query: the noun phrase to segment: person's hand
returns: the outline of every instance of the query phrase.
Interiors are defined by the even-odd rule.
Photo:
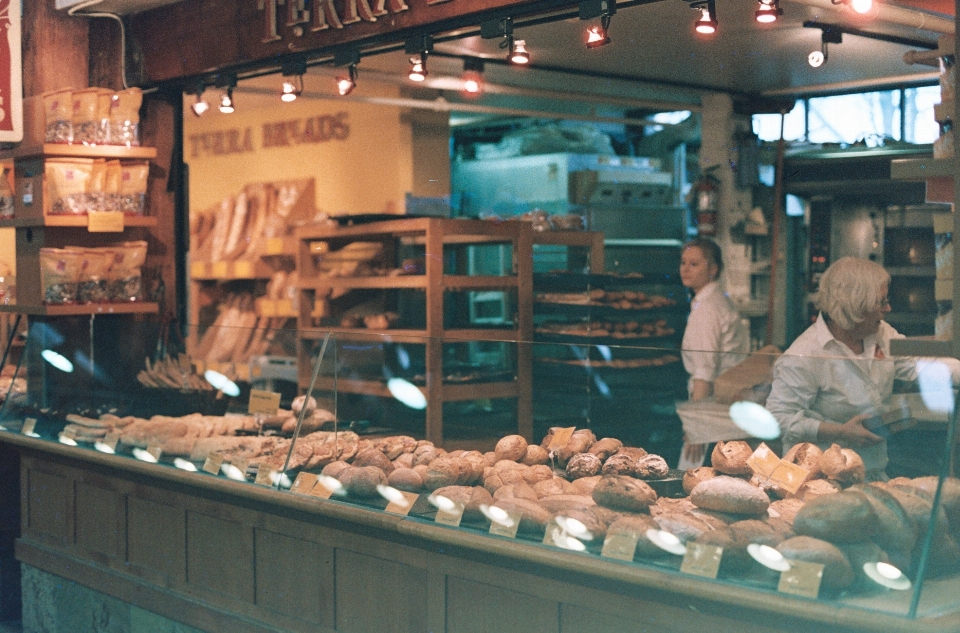
[[[704,458],[706,445],[702,444],[684,444],[684,454],[683,456],[686,461],[690,463],[701,463]]]
[[[851,446],[860,447],[873,445],[878,443],[883,440],[863,426],[863,421],[870,416],[867,414],[860,414],[853,417],[845,423],[840,426],[840,436]]]

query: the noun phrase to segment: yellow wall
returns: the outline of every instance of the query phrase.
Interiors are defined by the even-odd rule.
[[[413,143],[410,123],[399,108],[333,99],[308,99],[303,97],[291,103],[282,103],[277,94],[261,95],[238,90],[235,94],[236,113],[223,115],[215,107],[201,117],[186,113],[184,128],[184,155],[190,171],[190,206],[195,213],[217,205],[224,197],[236,195],[247,183],[314,177],[317,209],[331,215],[403,212],[405,193],[413,191]],[[345,112],[349,131],[346,140],[333,139],[322,142],[295,142],[283,147],[264,147],[264,126],[297,120],[302,128],[310,120]],[[377,85],[364,86],[364,96],[398,97],[397,87]],[[246,148],[254,151],[231,151],[229,133],[236,132],[232,149]],[[206,99],[212,102],[218,95],[208,90]],[[268,85],[279,84],[279,78],[270,78]],[[188,105],[194,99],[189,95],[185,101]]]

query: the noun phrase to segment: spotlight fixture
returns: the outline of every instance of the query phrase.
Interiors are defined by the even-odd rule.
[[[411,68],[408,74],[409,79],[416,82],[424,82],[427,76],[426,61],[429,53],[432,49],[432,37],[429,35],[421,35],[410,39],[405,42],[405,52],[409,55],[413,55],[410,59]]]
[[[477,97],[483,92],[483,80],[482,75],[484,68],[484,63],[483,59],[472,57],[464,58],[463,91],[464,95],[468,97]]]
[[[600,24],[589,27],[586,33],[586,48],[598,48],[611,42],[608,32],[611,19],[616,10],[615,2],[608,0],[581,0],[578,7],[579,18],[584,21],[600,17]]]
[[[718,28],[718,24],[714,0],[707,0],[704,2],[692,3],[690,7],[700,12],[700,17],[694,22],[694,30],[698,33],[704,35],[711,35],[715,34]]]
[[[779,0],[758,0],[759,2],[757,11],[755,13],[755,20],[760,23],[773,23],[783,14],[783,10],[779,7]]]
[[[237,84],[237,80],[234,74],[229,76],[217,76],[215,83],[215,87],[224,89],[220,96],[219,103],[219,111],[225,114],[229,114],[235,112],[235,104],[233,98],[233,91]]]
[[[192,111],[195,116],[200,117],[209,110],[209,104],[203,99],[203,95],[205,88],[203,81],[199,81],[194,91],[196,98],[195,102],[190,106]]]
[[[351,93],[356,86],[357,72],[357,66],[360,61],[360,52],[357,50],[349,50],[336,53],[334,57],[334,66],[348,66],[347,76],[339,75],[336,78],[336,85],[338,94],[342,96],[346,96]]]
[[[304,86],[303,81],[303,76],[307,71],[306,60],[302,56],[282,62],[281,67],[281,73],[284,78],[281,93],[281,100],[285,102],[293,102],[302,94]]]
[[[846,4],[855,12],[862,15],[870,13],[874,7],[874,0],[830,0],[834,4]]]
[[[525,47],[525,40],[515,40],[513,49],[510,53],[509,57],[509,61],[516,65],[526,65],[530,63],[530,56]]]
[[[827,27],[822,29],[821,34],[821,49],[813,51],[808,55],[808,64],[812,67],[817,68],[823,65],[828,59],[828,44],[838,44],[842,43],[842,36],[843,34],[841,30]]]

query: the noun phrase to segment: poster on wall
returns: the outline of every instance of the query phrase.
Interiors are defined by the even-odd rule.
[[[0,39],[0,142],[20,142],[23,136],[21,41],[21,27],[20,2],[16,0],[0,0],[0,27],[4,36]]]

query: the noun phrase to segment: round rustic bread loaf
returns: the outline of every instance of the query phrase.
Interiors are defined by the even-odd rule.
[[[669,472],[669,466],[661,456],[653,454],[648,454],[638,459],[634,466],[635,472],[637,476],[643,479],[660,479],[666,477]]]
[[[392,462],[395,468],[407,468],[412,469],[414,465],[414,456],[412,452],[408,453],[402,453]]]
[[[470,470],[468,480],[466,485],[471,486],[477,485],[482,479],[483,473],[486,466],[483,454],[478,451],[467,451],[461,456],[461,460],[468,464]]]
[[[520,513],[521,519],[518,530],[522,532],[542,533],[553,515],[537,502],[521,499],[513,498],[511,499],[501,499],[496,501],[493,505],[506,511]]]
[[[716,477],[718,474],[714,468],[704,466],[685,471],[682,480],[682,485],[684,490],[688,495],[700,482]]]
[[[435,459],[428,467],[426,471],[422,476],[424,488],[429,491],[432,491],[445,486],[458,485],[462,475],[461,467],[458,461],[452,458],[446,457]]]
[[[387,477],[383,470],[374,466],[365,466],[361,467],[352,467],[344,471],[340,475],[340,482],[344,487],[348,495],[367,498],[380,496],[376,486],[380,485],[386,485],[388,482]]]
[[[402,468],[396,468],[389,474],[387,479],[389,485],[400,490],[412,492],[420,492],[423,486],[422,478],[414,469],[400,467]]]
[[[621,441],[615,438],[603,438],[594,443],[589,449],[589,453],[596,455],[603,462],[622,448],[623,445]]]
[[[819,477],[821,473],[819,466],[819,460],[823,453],[822,449],[815,444],[807,442],[802,442],[791,447],[784,456],[783,459],[789,463],[797,465],[807,470],[810,474],[807,480]]]
[[[516,498],[521,498],[533,501],[537,501],[539,497],[532,487],[525,483],[520,483],[516,484],[510,484],[502,486],[493,493],[493,499]]]
[[[509,435],[500,439],[496,444],[495,451],[498,460],[520,461],[526,454],[528,443],[525,438],[519,435]]]
[[[429,445],[422,445],[415,449],[414,453],[413,464],[415,466],[422,464],[428,465],[433,461],[439,457],[439,453],[436,448],[431,444]]]
[[[485,522],[486,518],[480,509],[480,505],[489,506],[495,503],[494,498],[482,486],[450,486],[435,490],[432,495],[445,497],[464,506],[463,520]]]
[[[496,457],[496,453],[493,451],[490,451],[483,453],[484,461],[486,467],[493,467],[496,463],[498,461]]]
[[[745,441],[735,441],[725,442],[721,441],[716,444],[711,456],[712,467],[719,472],[730,475],[746,475],[752,473],[747,461],[754,452]]]
[[[340,474],[345,470],[352,467],[344,461],[334,461],[329,463],[321,469],[321,474],[327,476],[339,479]]]
[[[634,461],[635,461],[648,454],[644,448],[636,447],[622,446],[614,455],[626,455],[630,457]]]
[[[525,482],[531,485],[553,478],[554,476],[552,469],[549,466],[542,464],[530,466],[521,471]]]
[[[665,512],[654,517],[654,518],[660,529],[675,536],[683,543],[697,539],[705,534],[714,530],[714,528],[701,519],[688,513],[674,512]]]
[[[793,523],[793,531],[799,535],[808,536],[836,543],[860,542],[869,539],[877,527],[877,517],[870,502],[864,493],[853,491],[845,491],[834,494],[823,495],[809,501],[799,510]]]
[[[584,477],[591,477],[599,474],[603,465],[602,460],[596,455],[588,452],[577,454],[571,457],[567,463],[566,470],[567,476],[571,479],[578,479]]]
[[[547,496],[562,494],[572,494],[572,487],[570,483],[564,479],[556,477],[539,482],[532,486],[540,498]]]
[[[352,463],[356,467],[373,466],[379,468],[387,474],[393,471],[393,465],[386,455],[377,448],[367,448],[357,454]]]
[[[596,476],[585,477],[577,479],[571,483],[572,494],[591,496],[596,484],[602,479],[601,475],[594,475]]]
[[[637,460],[629,454],[617,453],[608,458],[604,463],[600,472],[605,476],[610,475],[621,475],[632,476],[635,472],[635,465]]]
[[[855,578],[854,572],[847,558],[840,549],[828,542],[808,536],[796,536],[779,544],[776,548],[786,559],[819,563],[824,565],[821,587],[830,590],[844,589],[852,584]]]
[[[596,502],[590,497],[579,495],[553,495],[538,499],[540,504],[549,511],[553,513],[560,513],[568,510],[579,509],[586,509],[596,506]]]
[[[585,533],[578,531],[570,534],[589,545],[598,546],[602,546],[603,540],[607,532],[607,526],[593,513],[591,508],[571,508],[554,513],[554,519],[568,520],[572,519],[577,521],[583,526]]]
[[[851,449],[843,448],[836,444],[832,444],[821,456],[818,462],[819,468],[827,478],[837,481],[844,487],[865,481],[865,466],[861,456]]]
[[[656,502],[657,498],[656,492],[645,482],[624,475],[611,475],[602,477],[593,490],[592,497],[597,504],[614,509],[620,509],[628,511],[642,511],[647,509],[651,504]]]
[[[574,432],[564,448],[559,451],[557,455],[558,462],[561,467],[565,467],[568,461],[576,454],[587,452],[592,445],[596,442],[596,437],[593,432],[588,429],[581,429]]]
[[[700,483],[690,492],[690,501],[700,508],[735,514],[749,514],[754,515],[765,514],[771,502],[765,493],[746,481],[737,478],[721,475]]]
[[[525,454],[521,460],[521,463],[531,466],[543,464],[547,464],[549,460],[549,455],[547,451],[539,445],[533,444],[528,444]]]
[[[772,502],[770,508],[768,508],[768,515],[772,518],[779,519],[787,523],[792,526],[797,513],[803,506],[805,502],[801,499],[797,498],[787,498]]]
[[[944,510],[950,522],[951,530],[956,536],[960,536],[960,479],[953,477],[948,477],[944,479],[941,495],[941,506]],[[914,478],[908,485],[915,489],[918,494],[928,500],[932,500],[938,484],[939,478],[934,476]]]
[[[907,513],[895,496],[885,489],[873,485],[857,484],[848,490],[862,492],[870,502],[877,519],[877,525],[875,533],[870,538],[884,549],[891,552],[909,553],[915,544],[918,536],[918,527],[916,523]]]
[[[734,541],[739,545],[745,548],[747,545],[752,543],[774,547],[784,540],[784,536],[770,525],[764,521],[755,519],[750,519],[735,522],[729,525],[729,530]]]

